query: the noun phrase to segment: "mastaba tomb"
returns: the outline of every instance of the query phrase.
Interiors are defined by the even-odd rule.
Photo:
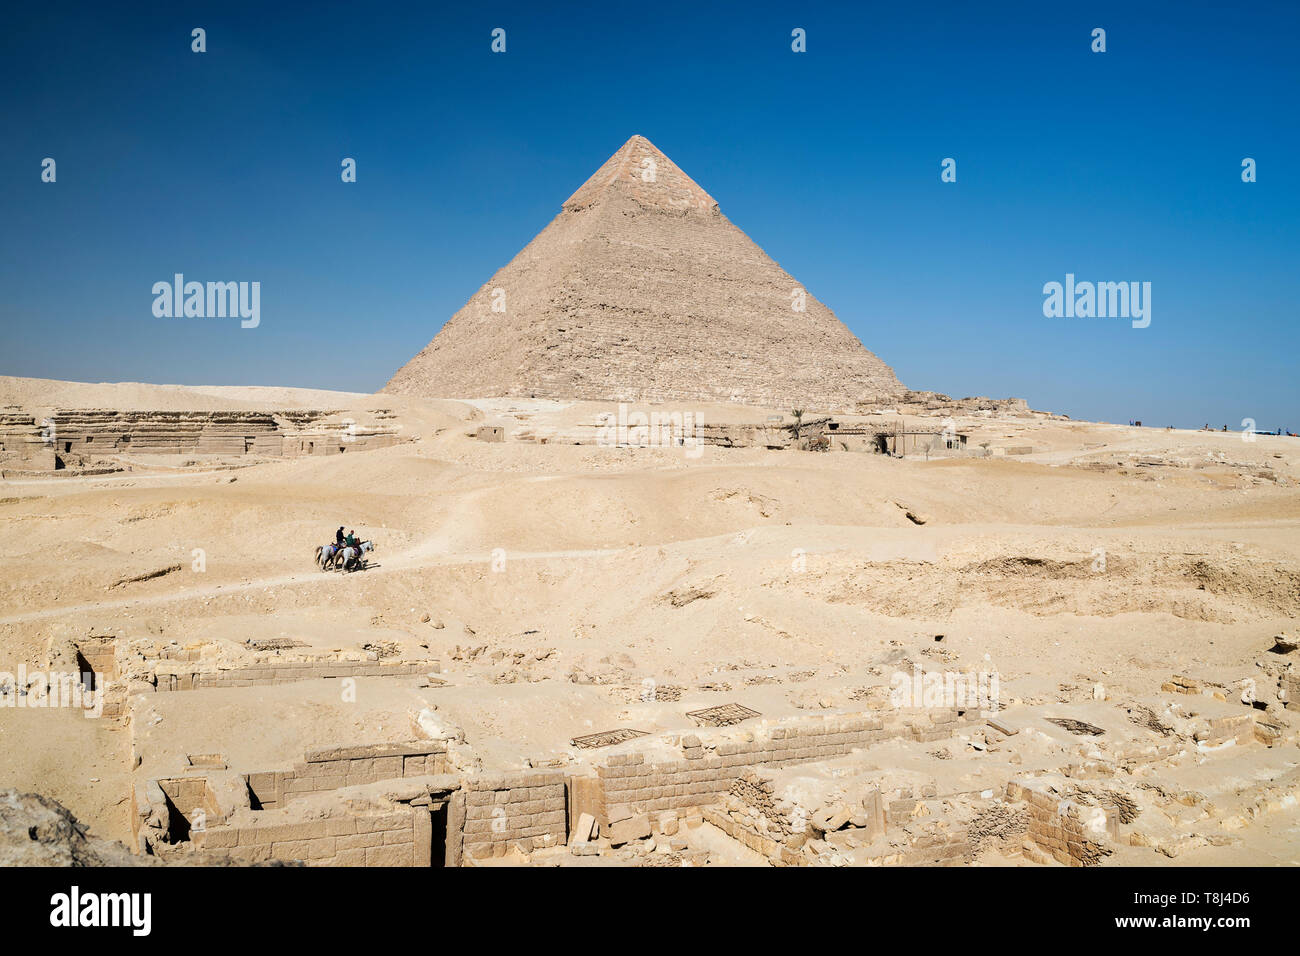
[[[840,320],[722,214],[716,201],[646,138],[634,135],[569,198],[553,221],[509,263],[496,273],[414,358],[393,376],[384,391],[429,397],[474,398],[498,396],[656,402],[735,402],[762,407],[853,410],[859,403],[889,401],[907,392],[891,368],[866,348]]]
[[[106,409],[59,409],[37,414],[21,409],[0,410],[0,468],[5,471],[44,471],[90,467],[107,455],[148,454],[290,457],[335,454],[390,446],[397,438],[395,419],[389,409],[375,409],[361,422],[343,412],[295,409],[275,411],[141,411]]]

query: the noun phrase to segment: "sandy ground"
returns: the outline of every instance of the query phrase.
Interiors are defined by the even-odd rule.
[[[7,545],[0,557],[0,671],[40,665],[50,640],[90,630],[180,643],[286,636],[323,649],[393,641],[408,655],[440,659],[447,686],[376,692],[363,714],[339,715],[304,687],[268,696],[267,710],[195,691],[164,703],[158,750],[220,751],[250,766],[332,741],[381,740],[413,709],[430,706],[462,727],[487,761],[506,768],[570,751],[569,737],[615,726],[684,730],[683,710],[736,699],[770,716],[853,708],[865,689],[917,661],[998,668],[1004,696],[1019,704],[1088,702],[1098,681],[1112,698],[1154,699],[1171,673],[1191,673],[1226,683],[1254,673],[1274,634],[1294,627],[1300,608],[1300,439],[1078,423],[1054,419],[957,419],[975,447],[1033,446],[1033,454],[925,461],[864,454],[707,448],[696,458],[675,449],[608,448],[563,443],[609,405],[500,399],[453,402],[291,390],[83,384],[0,378],[0,404],[133,408],[394,408],[403,426],[401,444],[340,459],[214,461],[179,470],[169,460],[137,455],[128,474],[0,481],[0,509]],[[53,795],[105,835],[125,837],[127,780],[122,734],[74,714],[0,710],[0,783]],[[1300,816],[1278,816],[1237,847],[1210,847],[1179,862],[1298,862]],[[363,573],[322,574],[311,557],[341,523],[379,546]],[[1300,762],[1293,743],[1286,751],[1242,751],[1242,775],[1280,773]],[[725,406],[698,409],[706,422],[761,422],[782,412]],[[481,423],[503,423],[514,440],[486,444],[468,436]],[[672,688],[659,704],[643,701],[645,687]],[[179,565],[147,581],[124,580]]]

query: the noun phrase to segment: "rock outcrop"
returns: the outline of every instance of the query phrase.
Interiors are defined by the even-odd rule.
[[[58,802],[35,793],[21,793],[14,789],[0,790],[0,867],[30,866],[128,866],[147,865],[155,861],[133,855],[122,843],[90,837],[86,826]]]

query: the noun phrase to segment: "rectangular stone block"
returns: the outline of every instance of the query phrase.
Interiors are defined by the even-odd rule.
[[[414,843],[407,843],[398,845],[389,845],[365,849],[365,866],[397,866],[408,867],[414,865]]]
[[[610,824],[605,830],[605,835],[615,847],[637,839],[642,839],[651,835],[651,824],[649,815],[645,813],[638,813]]]

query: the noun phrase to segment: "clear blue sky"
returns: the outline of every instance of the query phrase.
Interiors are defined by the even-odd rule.
[[[645,134],[717,199],[723,212],[830,308],[910,386],[958,395],[1025,396],[1032,406],[1082,417],[1156,424],[1300,427],[1296,366],[1300,132],[1297,3],[720,4],[657,2],[398,4],[19,4],[5,9],[0,38],[0,373],[79,380],[294,385],[374,391],[559,211],[560,203],[633,133]],[[261,281],[261,327],[247,331],[230,319],[155,319],[151,286],[179,272],[192,279]],[[1045,319],[1042,286],[1070,272],[1082,280],[1152,282],[1152,325],[1137,331],[1122,319]],[[958,159],[958,183],[940,183],[942,158]],[[791,28],[807,29],[808,53],[790,52]],[[358,183],[340,182],[342,157],[357,159]],[[208,53],[191,53],[190,30],[206,28]],[[507,53],[490,53],[491,29],[507,29]],[[1090,52],[1092,28],[1107,29],[1107,53]],[[40,182],[42,158],[57,159],[57,183]],[[1240,162],[1257,160],[1258,183],[1242,183]]]

